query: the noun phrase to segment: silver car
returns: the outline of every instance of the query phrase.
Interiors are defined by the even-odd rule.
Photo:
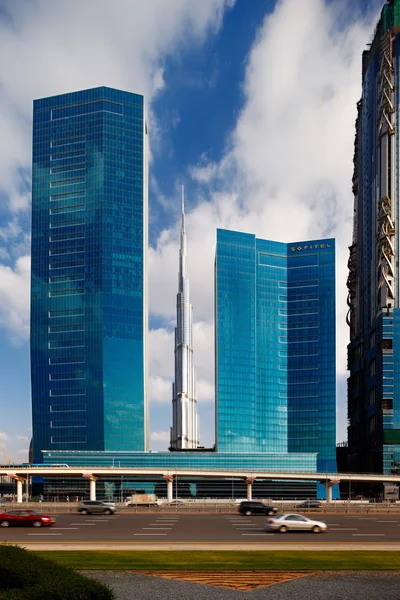
[[[312,520],[303,515],[297,514],[280,514],[267,520],[265,530],[268,531],[274,531],[282,533],[289,531],[311,531],[315,533],[325,532],[328,528],[326,523],[318,521]]]
[[[113,502],[103,501],[80,501],[77,508],[78,512],[85,515],[88,514],[113,514],[117,508]]]

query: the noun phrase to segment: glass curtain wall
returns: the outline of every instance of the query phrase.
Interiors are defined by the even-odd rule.
[[[147,176],[146,129],[143,96],[102,87],[34,101],[33,128],[31,323],[31,353],[34,462],[40,462],[42,449],[77,450],[146,450],[147,391],[146,386],[146,335],[147,329],[146,266],[147,238]]]
[[[216,383],[217,408],[216,415],[217,449],[220,453],[257,453],[268,452],[291,453],[312,452],[318,455],[318,472],[336,472],[335,353],[335,244],[333,239],[289,244],[256,239],[254,235],[218,229],[215,271]]]

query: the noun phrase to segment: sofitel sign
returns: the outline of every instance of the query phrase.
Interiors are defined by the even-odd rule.
[[[302,246],[292,247],[290,249],[292,252],[305,250],[310,249],[327,248],[331,248],[331,245],[327,243],[328,244],[322,244],[306,245]]]

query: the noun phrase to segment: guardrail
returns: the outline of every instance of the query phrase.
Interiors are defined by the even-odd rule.
[[[379,503],[339,502],[329,505],[324,505],[320,508],[296,508],[296,503],[289,501],[272,501],[269,503],[277,507],[280,512],[293,512],[305,514],[378,514],[400,514],[400,504],[390,503]],[[119,502],[115,502],[118,513],[157,513],[180,512],[185,514],[196,513],[237,513],[239,504],[235,502],[211,501],[204,502],[199,501],[195,502],[184,502],[177,504],[164,503],[156,506],[149,506],[139,505],[127,507]],[[76,513],[78,502],[24,502],[20,504],[8,502],[0,506],[0,511],[27,508],[31,508],[50,513]]]

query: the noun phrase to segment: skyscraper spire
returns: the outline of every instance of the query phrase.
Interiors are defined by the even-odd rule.
[[[184,186],[181,190],[181,205],[182,209],[180,237],[179,266],[177,302],[177,325],[175,329],[175,380],[172,390],[172,396],[173,418],[170,439],[170,447],[175,450],[197,448],[199,444],[199,418],[197,413],[196,372],[193,362],[192,326],[193,308],[190,303],[189,286],[189,281],[187,273],[186,235],[185,222],[184,199]]]

